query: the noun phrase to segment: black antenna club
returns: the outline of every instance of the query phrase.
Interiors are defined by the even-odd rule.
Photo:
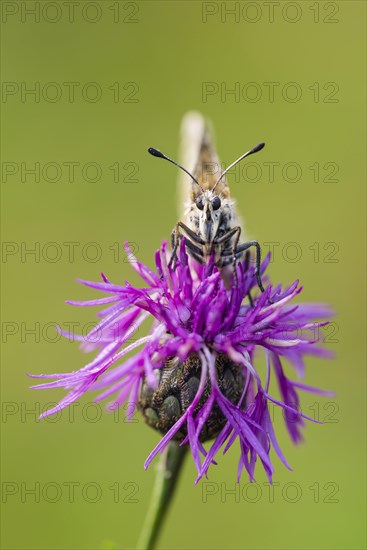
[[[203,188],[194,176],[187,170],[182,166],[172,159],[165,155],[163,153],[156,149],[152,147],[151,146],[148,150],[148,151],[151,155],[160,158],[162,158],[170,162],[179,168],[192,178],[192,179],[199,187],[204,194],[204,190]]]

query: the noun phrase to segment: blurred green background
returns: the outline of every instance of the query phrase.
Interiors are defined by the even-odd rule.
[[[326,345],[337,353],[336,361],[308,360],[307,383],[336,391],[336,399],[302,396],[303,411],[326,421],[323,426],[307,423],[305,443],[294,449],[288,438],[279,412],[275,412],[275,429],[294,472],[287,471],[274,456],[276,486],[272,498],[261,467],[257,467],[257,486],[253,490],[244,474],[237,496],[225,492],[235,488],[238,453],[235,448],[210,470],[210,484],[194,486],[195,470],[191,459],[186,462],[177,495],[160,541],[161,549],[365,548],[365,396],[364,342],[365,338],[365,2],[250,3],[246,2],[2,2],[2,132],[3,341],[2,400],[3,549],[94,549],[110,539],[121,548],[134,548],[147,508],[154,478],[154,466],[145,472],[142,464],[159,437],[137,417],[134,424],[95,409],[86,396],[71,414],[36,422],[35,412],[65,394],[57,391],[31,392],[25,373],[47,373],[77,370],[88,360],[72,342],[55,337],[54,324],[76,323],[76,330],[94,319],[95,309],[74,309],[64,303],[65,299],[89,299],[97,294],[74,283],[77,277],[96,281],[103,270],[113,281],[137,281],[116,242],[132,241],[140,259],[152,266],[154,249],[168,236],[177,218],[176,173],[173,167],[151,158],[145,150],[153,145],[177,159],[181,118],[188,109],[200,110],[213,121],[220,158],[228,164],[262,139],[268,145],[239,176],[229,176],[230,184],[249,233],[263,243],[278,243],[270,270],[273,282],[289,283],[298,277],[304,285],[303,300],[330,302],[337,312],[333,333],[324,333]],[[39,178],[26,171],[39,163]],[[274,165],[274,179],[268,176]]]

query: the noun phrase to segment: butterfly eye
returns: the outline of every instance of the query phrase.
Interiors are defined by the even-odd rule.
[[[203,210],[204,206],[203,201],[201,197],[198,197],[196,201],[196,205],[199,210]]]
[[[220,208],[221,204],[221,198],[220,200],[219,196],[215,196],[213,200],[212,201],[212,206],[213,210],[218,210]]]

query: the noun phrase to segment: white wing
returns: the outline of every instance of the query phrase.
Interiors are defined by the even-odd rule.
[[[180,163],[197,179],[204,189],[211,189],[221,174],[221,167],[212,138],[212,131],[210,125],[199,112],[190,111],[183,117],[181,128]],[[179,209],[179,215],[182,216],[186,206],[194,201],[197,195],[200,191],[199,187],[182,171],[179,176],[178,185]],[[229,197],[229,193],[225,177],[218,187],[218,193],[224,193]]]

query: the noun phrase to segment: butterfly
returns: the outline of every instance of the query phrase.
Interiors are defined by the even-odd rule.
[[[263,293],[264,291],[260,273],[261,255],[261,248],[259,242],[255,240],[241,242],[241,226],[238,219],[235,207],[235,203],[231,197],[227,180],[225,176],[235,165],[247,157],[263,149],[265,143],[261,142],[241,156],[218,175],[220,164],[208,125],[199,113],[191,112],[184,117],[182,128],[183,149],[186,155],[185,163],[190,167],[190,171],[155,148],[149,148],[148,152],[153,156],[167,160],[182,170],[191,179],[181,183],[187,197],[182,221],[178,221],[171,234],[172,248],[172,254],[169,265],[175,264],[177,252],[181,239],[185,237],[185,245],[190,256],[200,263],[206,263],[213,254],[216,267],[222,269],[230,266],[236,277],[237,272],[235,268],[237,262],[242,260],[248,250],[253,247],[256,251],[255,262],[255,273],[258,286]]]

